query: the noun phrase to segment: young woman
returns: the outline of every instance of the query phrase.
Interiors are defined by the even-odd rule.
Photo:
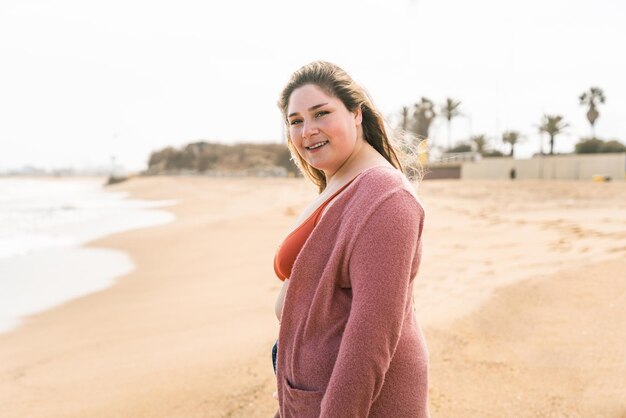
[[[318,61],[304,66],[294,73],[280,96],[279,105],[288,128],[288,146],[301,171],[318,187],[320,194],[303,213],[278,249],[274,261],[275,272],[284,283],[276,304],[276,313],[280,323],[280,333],[272,352],[277,378],[278,418],[334,417],[428,417],[427,398],[427,347],[414,315],[413,284],[420,262],[424,211],[415,194],[414,188],[405,175],[401,159],[406,154],[392,143],[380,115],[364,91],[342,69],[331,63]]]

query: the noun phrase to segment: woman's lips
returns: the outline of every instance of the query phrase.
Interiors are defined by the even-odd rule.
[[[310,147],[305,147],[306,149],[310,151],[314,151],[326,145],[329,141],[327,139],[326,141],[322,141],[315,144]]]

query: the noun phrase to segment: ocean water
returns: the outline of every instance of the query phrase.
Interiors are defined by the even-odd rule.
[[[176,201],[145,201],[127,198],[127,193],[106,191],[102,179],[34,179],[0,178],[0,333],[7,332],[17,327],[25,316],[41,312],[70,300],[105,288],[113,284],[117,278],[132,271],[134,267],[130,258],[123,252],[110,249],[85,248],[81,245],[98,238],[118,232],[164,224],[175,220],[174,214],[159,209],[173,205]]]

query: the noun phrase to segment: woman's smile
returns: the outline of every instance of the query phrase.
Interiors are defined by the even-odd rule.
[[[330,142],[327,140],[326,140],[314,144],[308,147],[304,147],[310,152],[314,152],[318,150]]]

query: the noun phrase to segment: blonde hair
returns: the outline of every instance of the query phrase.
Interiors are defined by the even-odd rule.
[[[294,161],[302,173],[317,185],[320,193],[326,188],[326,178],[324,172],[312,166],[305,161],[296,150],[289,133],[289,127],[287,115],[289,100],[293,91],[302,86],[311,84],[317,86],[327,94],[340,100],[348,110],[353,111],[360,107],[362,112],[362,120],[363,138],[386,159],[395,167],[411,180],[421,180],[423,173],[418,157],[418,142],[415,137],[405,132],[391,132],[386,126],[381,114],[374,106],[366,91],[360,86],[342,69],[336,65],[325,61],[314,61],[295,71],[281,93],[278,104],[283,114],[287,139],[287,145]]]

